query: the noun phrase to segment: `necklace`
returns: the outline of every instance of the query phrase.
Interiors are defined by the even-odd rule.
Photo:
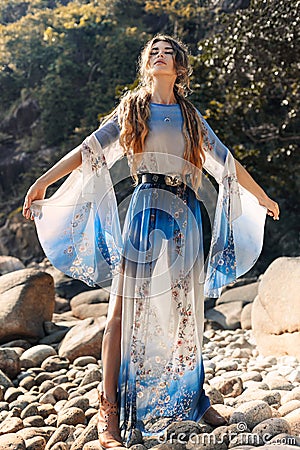
[[[164,122],[168,122],[166,123],[170,122],[171,122],[171,121],[170,117],[166,116],[164,119]]]

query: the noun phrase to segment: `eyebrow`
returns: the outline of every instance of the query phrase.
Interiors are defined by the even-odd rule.
[[[163,49],[168,50],[173,50],[173,48],[169,46],[167,46]],[[159,47],[155,46],[157,47],[152,47],[151,50],[159,50]]]

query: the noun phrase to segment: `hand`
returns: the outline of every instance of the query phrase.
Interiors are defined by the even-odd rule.
[[[260,205],[261,205],[267,208],[267,214],[272,217],[273,217],[273,220],[279,220],[279,216],[280,212],[278,204],[274,201],[268,197],[267,197],[262,200],[259,201]]]
[[[33,201],[37,200],[41,200],[44,199],[47,187],[38,180],[29,188],[29,189],[25,197],[23,207],[23,211],[22,213],[25,218],[33,220],[34,219],[33,215],[30,210],[31,205]]]

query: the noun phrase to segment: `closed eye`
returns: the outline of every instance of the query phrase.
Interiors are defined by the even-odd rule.
[[[154,56],[160,53],[159,51],[155,50],[153,51],[151,51],[150,54],[152,56]],[[170,51],[165,51],[162,53],[167,54],[173,55],[174,52],[172,50]]]

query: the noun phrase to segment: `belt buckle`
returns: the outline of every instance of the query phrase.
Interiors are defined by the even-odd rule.
[[[166,185],[173,186],[177,186],[181,184],[182,183],[181,176],[177,174],[171,175],[173,174],[167,174],[169,175],[165,175],[165,181]]]

